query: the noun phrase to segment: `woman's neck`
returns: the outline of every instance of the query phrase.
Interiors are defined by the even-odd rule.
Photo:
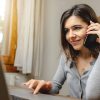
[[[80,52],[80,57],[85,58],[83,59],[90,58],[91,57],[91,53],[88,48],[83,47],[81,51]]]

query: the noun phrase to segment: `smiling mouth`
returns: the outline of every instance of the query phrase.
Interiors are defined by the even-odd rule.
[[[81,40],[80,38],[79,40],[71,41],[71,45],[76,46],[74,45],[78,45]]]

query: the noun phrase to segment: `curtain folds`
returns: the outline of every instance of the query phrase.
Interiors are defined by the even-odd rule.
[[[16,66],[18,70],[20,70],[25,74],[30,73],[34,76],[39,76],[40,74],[41,67],[42,63],[42,58],[43,54],[42,56],[43,46],[43,8],[44,0],[18,0],[17,4],[18,16],[18,34],[17,38],[18,36],[17,43],[17,48],[16,52],[14,65]]]
[[[15,53],[16,49],[17,41],[17,0],[7,0],[7,2],[5,8],[5,13],[4,22],[3,35],[4,33],[3,42],[1,54],[6,58],[4,62],[7,64],[14,64]]]
[[[2,50],[1,54],[4,55],[9,55],[9,50],[10,52],[9,48],[10,50],[10,41],[11,31],[11,27],[10,29],[11,25],[11,14],[12,4],[12,0],[8,0],[5,7],[5,12],[4,16],[5,14],[4,18],[4,22],[3,35],[3,39]]]

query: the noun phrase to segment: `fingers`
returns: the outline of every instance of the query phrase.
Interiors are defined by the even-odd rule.
[[[91,21],[89,22],[91,23],[88,27],[87,32],[92,31],[96,31],[100,30],[100,24],[99,23],[95,23]]]
[[[87,29],[87,32],[92,31],[96,31],[100,30],[100,27],[95,25],[92,26]]]
[[[90,24],[94,23],[94,22],[90,20]]]
[[[32,89],[34,94],[37,94],[40,90],[46,83],[44,80],[36,80],[32,79],[27,82],[23,84],[30,89]],[[34,90],[33,91],[33,89],[34,89]]]
[[[43,80],[41,80],[38,84],[35,90],[34,89],[34,94],[37,94],[41,88],[45,85],[45,81]]]
[[[100,43],[100,39],[98,37],[96,41],[96,42]]]
[[[86,35],[87,34],[97,34],[100,38],[100,24],[99,23],[95,23],[91,21],[90,20],[90,25],[88,27]]]
[[[33,80],[28,86],[28,88],[32,89],[33,88],[38,84],[37,81]]]
[[[23,84],[25,85],[29,88],[32,88],[34,85],[35,83],[36,85],[37,81],[32,79],[27,82]]]
[[[99,35],[99,32],[97,31],[89,31],[85,34],[95,34]]]
[[[90,25],[88,26],[86,34],[88,35],[89,34],[97,34],[98,36],[97,40],[96,40],[99,44],[100,42],[100,23],[95,23],[91,21],[90,20]]]

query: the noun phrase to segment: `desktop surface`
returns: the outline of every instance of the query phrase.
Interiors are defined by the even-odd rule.
[[[32,90],[26,88],[18,87],[9,87],[9,91],[10,97],[11,95],[13,99],[12,100],[79,100],[77,99],[68,99],[70,98],[66,99],[68,98],[66,97],[54,95],[44,94],[39,93],[35,95],[33,94]],[[15,98],[16,99],[14,99],[14,98]]]

